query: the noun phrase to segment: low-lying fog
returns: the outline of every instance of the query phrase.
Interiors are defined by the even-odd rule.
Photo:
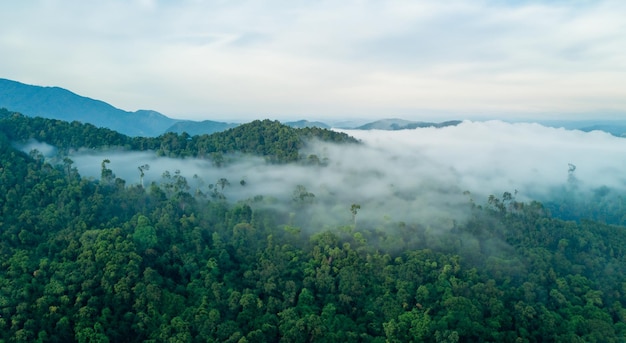
[[[145,184],[162,181],[162,174],[168,170],[173,175],[177,169],[187,180],[193,194],[198,187],[205,193],[209,193],[208,185],[224,178],[230,182],[222,191],[227,199],[233,201],[248,199],[258,195],[275,199],[276,204],[293,201],[294,192],[300,184],[315,197],[305,204],[319,215],[349,223],[352,219],[351,204],[359,204],[358,220],[431,221],[442,222],[461,217],[462,213],[455,210],[467,204],[468,198],[462,191],[469,191],[476,203],[483,204],[491,193],[499,197],[504,192],[517,193],[517,200],[549,199],[551,190],[567,183],[570,164],[575,165],[574,175],[581,189],[604,186],[621,189],[625,188],[626,153],[626,139],[618,138],[602,132],[589,133],[544,127],[537,124],[518,123],[514,124],[499,121],[479,122],[466,121],[458,126],[397,131],[367,131],[349,130],[343,131],[363,141],[362,145],[334,145],[322,143],[311,143],[306,152],[327,160],[327,166],[269,165],[260,158],[245,158],[221,168],[213,166],[210,161],[156,157],[154,153],[142,152],[111,152],[95,153],[81,152],[71,156],[81,175],[99,179],[102,159],[110,159],[109,167],[119,177],[125,179],[128,185],[140,183],[139,166],[147,164],[151,167],[145,171]]]

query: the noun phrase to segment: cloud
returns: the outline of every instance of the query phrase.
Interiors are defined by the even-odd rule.
[[[406,175],[433,175],[439,179],[448,178],[459,188],[483,195],[496,194],[516,189],[528,197],[543,195],[553,186],[560,185],[567,180],[568,163],[577,164],[576,177],[589,187],[609,186],[623,189],[626,185],[624,177],[618,172],[626,167],[626,161],[618,157],[626,146],[626,141],[598,131],[587,133],[580,131],[544,127],[538,124],[520,123],[512,124],[499,121],[477,122],[467,121],[458,126],[439,129],[430,128],[395,132],[379,131],[349,131],[352,135],[363,140],[366,144],[380,147],[383,156],[413,163],[402,171]],[[435,173],[423,173],[418,170],[424,165],[435,169]]]
[[[99,178],[101,160],[107,158],[111,160],[109,167],[129,184],[139,184],[138,165],[149,164],[151,169],[146,172],[146,182],[159,181],[166,170],[173,174],[177,170],[186,177],[193,193],[198,186],[208,194],[208,185],[226,177],[231,184],[222,191],[230,201],[246,200],[262,194],[266,200],[265,205],[291,204],[296,188],[300,185],[315,196],[314,204],[305,204],[299,213],[303,226],[346,225],[352,223],[350,208],[352,204],[360,204],[359,222],[368,225],[390,221],[413,223],[449,228],[454,220],[463,221],[470,199],[462,193],[469,190],[475,202],[483,205],[491,193],[499,197],[505,192],[515,192],[518,200],[555,200],[554,191],[567,183],[569,163],[577,166],[575,174],[583,191],[605,186],[622,191],[626,190],[626,179],[623,175],[626,163],[622,156],[626,148],[626,140],[600,132],[585,132],[543,127],[537,124],[512,124],[499,121],[477,122],[466,121],[457,126],[438,129],[432,128],[398,131],[345,131],[363,141],[361,145],[339,145],[311,142],[306,151],[328,161],[327,166],[269,165],[259,158],[237,158],[226,167],[218,168],[205,160],[158,158],[153,154],[133,152],[82,152],[72,157],[82,175]]]
[[[149,108],[182,118],[258,117],[261,113],[278,118],[313,113],[318,117],[391,116],[417,117],[443,111],[449,115],[535,116],[576,112],[626,109],[626,90],[622,85],[626,70],[626,33],[622,20],[626,7],[622,1],[566,2],[516,1],[457,1],[435,2],[413,1],[375,2],[349,1],[279,2],[133,1],[68,2],[53,0],[0,4],[0,18],[13,23],[4,29],[0,42],[4,58],[0,71],[5,77],[41,85],[58,85],[126,109]],[[18,16],[27,20],[10,20]]]

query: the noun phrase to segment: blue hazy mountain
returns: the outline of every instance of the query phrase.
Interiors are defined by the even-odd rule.
[[[184,121],[180,121],[174,124],[165,131],[170,132],[181,133],[185,132],[192,136],[196,135],[209,134],[224,131],[228,129],[241,125],[236,123],[230,123],[207,120],[201,121],[194,121],[186,120]]]
[[[203,121],[181,120],[172,119],[158,112],[150,110],[140,110],[131,112],[119,109],[105,102],[82,96],[60,87],[46,87],[29,85],[15,81],[0,78],[0,107],[27,115],[69,121],[77,121],[111,129],[130,136],[157,136],[166,132],[187,133],[191,135],[210,134],[238,126],[239,124],[207,120]],[[304,120],[285,122],[286,125],[298,128],[316,126],[322,128],[336,127],[346,129],[369,130],[398,130],[428,127],[442,127],[458,125],[461,121],[456,120],[437,123],[392,118],[379,120],[363,124],[363,120],[337,122],[330,125],[322,122]],[[564,120],[538,121],[542,126],[561,127],[566,129],[587,131],[600,130],[619,137],[626,137],[626,120],[615,119],[611,120]]]
[[[296,121],[286,122],[284,124],[295,128],[316,127],[328,129],[332,128],[328,124],[318,121],[298,120],[300,121]]]
[[[626,137],[626,120],[613,119],[615,120],[608,119],[610,120],[561,120],[539,121],[540,124],[551,127],[561,127],[570,130],[580,130],[586,132],[596,131],[597,130],[606,132],[618,137]]]
[[[449,126],[453,126],[457,125],[462,122],[458,120],[451,121],[447,121],[439,123],[428,122],[414,121],[393,118],[391,119],[385,119],[379,120],[356,127],[355,129],[362,130],[399,130],[420,128],[431,127],[437,127],[437,128]]]
[[[598,130],[607,132],[615,136],[622,137],[626,137],[626,121],[620,121],[622,122],[600,123],[586,126],[579,128],[579,130],[587,132]]]
[[[116,108],[102,101],[78,95],[68,90],[57,87],[45,87],[29,85],[5,79],[0,79],[0,106],[28,116],[36,116],[67,121],[77,121],[111,129],[130,136],[155,136],[163,133],[177,121],[155,111],[145,110],[130,112]]]

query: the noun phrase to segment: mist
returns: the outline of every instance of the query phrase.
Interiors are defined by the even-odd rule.
[[[390,132],[380,131],[344,131],[364,142],[366,146],[374,147],[382,152],[379,156],[387,156],[384,164],[401,165],[405,167],[403,174],[419,178],[433,178],[442,182],[452,182],[460,188],[484,196],[517,190],[524,199],[548,196],[552,187],[562,185],[568,180],[569,163],[576,166],[575,175],[582,187],[589,189],[605,186],[624,190],[626,179],[623,172],[626,168],[626,160],[622,157],[626,149],[626,140],[601,131],[587,132],[546,127],[532,123],[509,123],[498,121],[476,122],[466,121],[457,126],[439,129],[431,128]]]
[[[208,194],[213,190],[219,190],[227,200],[235,202],[258,198],[251,206],[271,206],[293,211],[295,219],[302,225],[321,228],[330,225],[349,225],[355,222],[374,226],[387,222],[403,222],[449,228],[465,217],[470,199],[482,205],[490,194],[500,196],[504,192],[515,193],[517,201],[548,200],[554,190],[567,184],[570,164],[577,166],[574,175],[580,190],[590,190],[603,186],[621,190],[626,189],[626,181],[623,175],[626,165],[623,154],[626,150],[626,140],[601,132],[590,133],[545,127],[537,124],[518,123],[512,124],[499,121],[477,122],[466,121],[457,126],[397,131],[375,131],[341,130],[361,140],[360,145],[337,145],[320,142],[310,142],[303,152],[306,156],[315,154],[325,165],[272,165],[257,157],[231,156],[232,162],[219,168],[206,160],[157,157],[153,152],[108,151],[104,152],[80,151],[71,156],[81,175],[99,179],[102,159],[110,159],[109,168],[128,185],[140,183],[139,165],[149,164],[150,169],[145,171],[144,184],[163,181],[163,173],[179,173],[186,178],[192,194],[198,191]],[[355,219],[350,209],[353,203],[361,206]],[[223,189],[215,186],[222,177],[229,182]]]
[[[19,144],[14,144],[14,147],[26,153],[28,153],[34,150],[38,152],[43,156],[47,158],[51,158],[55,156],[58,150],[53,146],[43,142],[39,142],[33,139],[31,139],[26,142]]]

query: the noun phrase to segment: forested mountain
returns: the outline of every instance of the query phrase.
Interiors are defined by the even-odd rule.
[[[118,178],[103,160],[99,180],[83,178],[66,154],[75,149],[105,149],[114,146],[129,150],[152,150],[161,155],[192,158],[220,157],[216,169],[233,154],[263,155],[268,163],[296,163],[309,160],[300,150],[311,139],[354,145],[349,136],[318,128],[294,129],[271,120],[257,121],[211,135],[193,136],[170,133],[154,138],[133,138],[91,125],[24,116],[0,110],[0,341],[12,342],[486,342],[623,342],[626,335],[626,238],[625,227],[586,220],[564,221],[556,208],[551,212],[539,202],[519,203],[511,193],[475,200],[467,193],[466,220],[450,222],[446,229],[420,222],[401,222],[388,219],[374,224],[358,219],[360,203],[336,204],[336,210],[345,212],[349,220],[340,225],[323,225],[325,217],[312,218],[310,209],[316,205],[316,196],[302,188],[295,189],[293,199],[283,203],[261,196],[234,202],[225,194],[230,185],[222,180],[211,180],[211,188],[224,195],[215,197],[194,191],[188,180],[175,171],[161,182],[145,186]],[[45,158],[39,151],[23,152],[15,148],[33,139],[56,146],[58,156]],[[611,211],[624,214],[624,207],[616,205]],[[326,168],[322,163],[309,168]]]
[[[187,120],[175,120],[155,111],[141,110],[130,112],[116,108],[102,101],[92,99],[78,95],[68,90],[57,87],[45,87],[29,85],[5,79],[0,79],[0,108],[6,108],[33,117],[40,117],[68,121],[76,121],[110,129],[129,136],[139,136],[154,137],[170,132],[181,134],[185,132],[192,136],[220,132],[237,126],[240,124],[208,120],[199,121]],[[323,128],[331,128],[325,123],[302,121],[289,122],[285,125],[300,128],[315,126]]]
[[[70,123],[65,121],[38,117],[32,118],[0,108],[0,126],[9,140],[16,142],[27,142],[31,140],[48,143],[64,152],[83,148],[94,149],[117,147],[137,151],[154,150],[159,156],[180,157],[190,157],[211,159],[219,164],[223,162],[223,154],[238,153],[252,154],[265,157],[269,161],[282,163],[287,162],[295,162],[308,156],[300,156],[300,150],[305,144],[307,139],[317,139],[325,141],[343,143],[357,143],[355,139],[343,133],[317,128],[292,128],[277,121],[257,120],[219,133],[191,136],[186,133],[179,134],[170,132],[157,137],[130,137],[105,128],[98,128],[90,124],[85,124],[75,121]]]
[[[177,121],[155,111],[141,110],[134,112],[123,111],[104,102],[81,96],[59,87],[44,87],[28,85],[18,82],[0,78],[0,106],[30,116],[36,116],[67,121],[78,121],[92,124],[98,127],[105,127],[132,136],[154,136],[164,133],[166,129],[172,126]]]

